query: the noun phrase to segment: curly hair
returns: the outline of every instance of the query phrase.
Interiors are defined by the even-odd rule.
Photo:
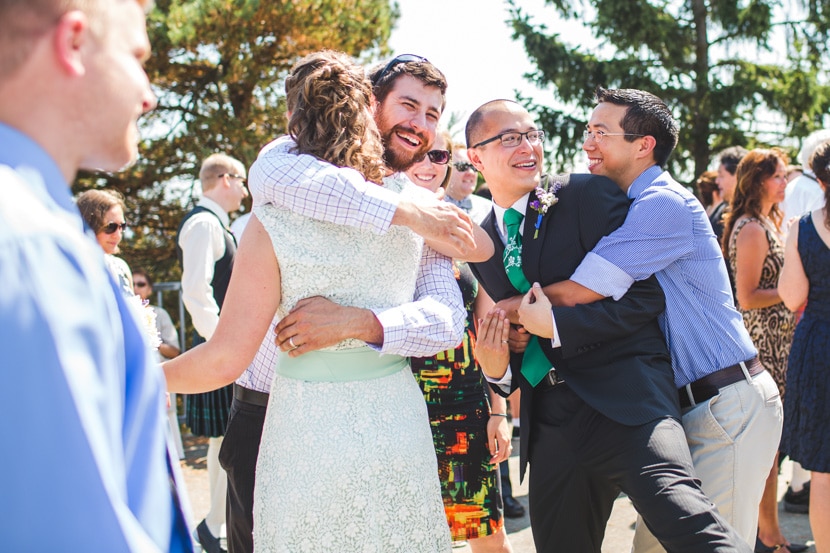
[[[101,232],[106,225],[105,215],[109,210],[115,206],[120,206],[126,214],[126,207],[123,195],[114,190],[106,190],[90,189],[80,194],[77,199],[76,204],[84,220],[91,229],[97,234]]]
[[[289,116],[287,130],[296,143],[298,152],[311,155],[338,166],[344,166],[356,169],[369,181],[380,184],[384,175],[383,148],[380,136],[371,111],[372,88],[363,69],[344,53],[326,50],[305,56],[295,64],[285,82],[285,87]]]
[[[735,225],[735,221],[745,215],[756,218],[767,217],[775,224],[776,228],[780,231],[783,213],[777,203],[773,204],[769,213],[761,213],[761,201],[764,181],[775,174],[780,162],[786,166],[789,162],[789,157],[784,151],[778,148],[769,149],[755,149],[748,152],[741,160],[737,167],[736,174],[737,182],[730,210],[724,217],[724,230],[722,238],[722,248],[725,256],[728,256],[728,250],[729,238]]]
[[[825,214],[825,226],[830,230],[830,139],[818,145],[814,150],[809,160],[809,165],[816,177],[824,186],[824,194],[825,202],[824,206]]]

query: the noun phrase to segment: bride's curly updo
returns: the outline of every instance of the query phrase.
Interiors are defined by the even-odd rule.
[[[344,53],[329,50],[325,50],[305,56],[295,64],[285,83],[289,116],[288,123],[288,132],[297,144],[299,153],[309,154],[338,166],[352,167],[362,173],[367,180],[380,184],[385,173],[382,142],[374,120],[371,108],[372,88],[363,69]]]

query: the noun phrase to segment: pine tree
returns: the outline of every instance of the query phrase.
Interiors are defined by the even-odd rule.
[[[581,134],[591,109],[596,88],[637,88],[653,92],[668,103],[680,124],[680,143],[670,162],[673,171],[695,177],[708,168],[712,154],[729,145],[786,144],[790,137],[801,137],[824,124],[830,103],[830,89],[823,66],[829,61],[827,40],[830,27],[830,9],[825,1],[803,0],[783,6],[776,0],[588,0],[578,3],[562,0],[545,0],[565,23],[580,21],[590,35],[582,44],[570,45],[554,30],[535,24],[515,0],[509,0],[514,39],[520,39],[537,69],[527,77],[541,87],[551,87],[558,106],[530,106],[556,146],[554,156],[559,167],[565,168],[581,146]]]
[[[221,151],[240,160],[249,167],[261,147],[286,131],[283,81],[290,67],[303,55],[326,48],[343,51],[366,61],[387,53],[387,42],[398,15],[397,4],[385,0],[157,0],[148,18],[148,32],[153,51],[146,68],[158,100],[158,107],[140,121],[144,138],[137,165],[119,174],[82,174],[73,188],[76,193],[95,186],[118,189],[127,198],[127,217],[132,235],[122,243],[123,255],[132,267],[144,266],[158,281],[179,279],[181,273],[176,259],[174,239],[179,222],[195,200],[193,191],[202,158]]]

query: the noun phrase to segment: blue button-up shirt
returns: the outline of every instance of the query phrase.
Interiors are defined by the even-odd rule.
[[[624,224],[608,236],[602,238],[577,269],[571,279],[602,295],[619,299],[633,283],[654,274],[663,288],[666,298],[666,310],[659,320],[671,353],[676,384],[678,388],[720,369],[749,359],[757,353],[743,322],[742,316],[735,308],[723,256],[702,205],[689,191],[656,166],[652,166],[641,174],[631,185],[627,194],[633,201]]]
[[[85,230],[70,191],[55,162],[32,139],[0,123],[0,353],[5,390],[0,406],[0,473],[5,477],[0,499],[0,538],[3,550],[143,551],[193,551],[184,513],[174,498],[171,480],[176,480],[178,467],[169,461],[163,375],[152,359],[143,328],[106,269],[102,250]]]

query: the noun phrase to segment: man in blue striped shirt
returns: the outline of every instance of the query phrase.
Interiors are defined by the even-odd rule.
[[[633,283],[655,274],[666,295],[666,309],[659,321],[668,343],[683,414],[682,420],[698,477],[706,494],[747,542],[754,545],[760,498],[779,442],[783,411],[774,381],[757,360],[757,352],[734,304],[724,258],[700,201],[662,169],[677,142],[678,127],[665,103],[650,93],[632,89],[610,90],[598,89],[597,103],[584,134],[583,148],[588,156],[590,173],[611,177],[632,201],[626,221],[618,230],[603,238],[585,258],[569,280],[544,288],[552,303],[563,305],[592,302],[607,296],[619,299]],[[548,301],[525,302],[519,312],[521,321],[531,333],[548,337],[554,335]],[[640,519],[633,542],[636,553],[662,550]]]

